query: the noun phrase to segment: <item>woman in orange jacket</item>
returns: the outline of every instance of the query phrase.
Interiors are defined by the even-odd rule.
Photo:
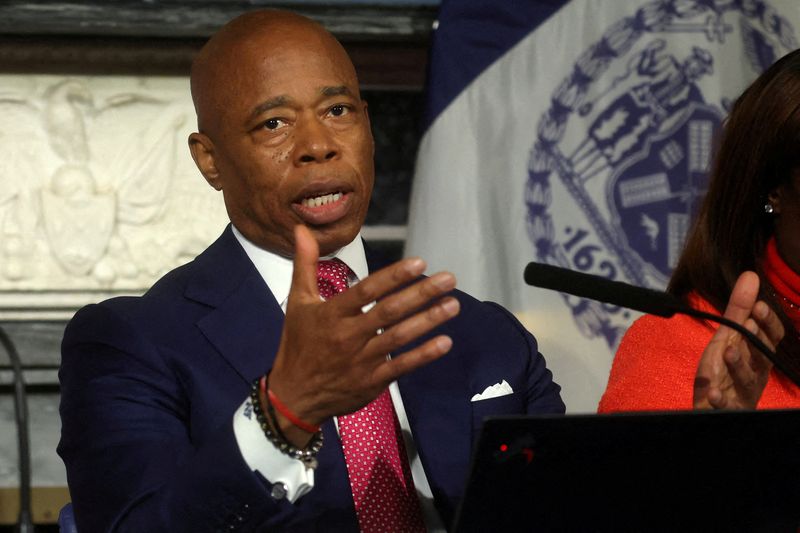
[[[800,408],[800,280],[800,51],[792,52],[771,66],[737,100],[726,123],[714,165],[707,194],[667,290],[698,310],[729,316],[757,333],[771,347],[776,347],[780,371],[729,329],[683,315],[667,319],[646,315],[635,322],[627,332],[618,349],[598,411],[665,410],[738,407],[781,408]]]

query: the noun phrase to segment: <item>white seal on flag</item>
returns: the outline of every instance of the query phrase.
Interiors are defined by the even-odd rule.
[[[751,79],[797,45],[792,26],[764,0],[739,1],[663,0],[650,2],[608,28],[601,39],[585,50],[551,98],[552,105],[540,118],[529,161],[526,188],[527,230],[539,261],[653,288],[663,289],[679,257],[690,222],[705,191],[714,137],[733,99],[741,88],[723,87],[721,83],[707,83],[721,64],[743,64]],[[603,337],[611,348],[616,346],[627,324],[628,314],[619,308],[564,296],[578,327],[588,337]],[[554,193],[562,192],[580,207],[581,217],[550,208]]]

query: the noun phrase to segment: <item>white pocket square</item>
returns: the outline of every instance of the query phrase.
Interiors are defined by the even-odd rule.
[[[513,394],[513,390],[506,380],[503,380],[502,382],[489,386],[481,394],[476,394],[471,398],[471,402],[474,402],[503,396]]]

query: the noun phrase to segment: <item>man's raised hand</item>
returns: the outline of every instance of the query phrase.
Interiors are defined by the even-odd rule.
[[[419,258],[404,259],[372,274],[346,291],[327,301],[321,301],[317,286],[318,245],[306,226],[296,226],[294,270],[280,345],[270,377],[270,388],[299,418],[316,425],[332,416],[350,413],[367,404],[397,378],[446,354],[452,345],[450,337],[440,335],[428,340],[414,349],[387,359],[388,354],[430,331],[459,313],[459,303],[455,298],[443,295],[455,288],[456,281],[452,273],[442,272],[419,280],[427,265]],[[365,313],[361,308],[377,301],[375,306]]]

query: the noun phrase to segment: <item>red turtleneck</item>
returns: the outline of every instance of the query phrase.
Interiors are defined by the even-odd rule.
[[[800,324],[800,275],[792,270],[779,254],[775,240],[773,237],[767,244],[763,269],[768,281],[775,290],[775,296],[779,301],[787,315],[792,321],[797,329]]]

